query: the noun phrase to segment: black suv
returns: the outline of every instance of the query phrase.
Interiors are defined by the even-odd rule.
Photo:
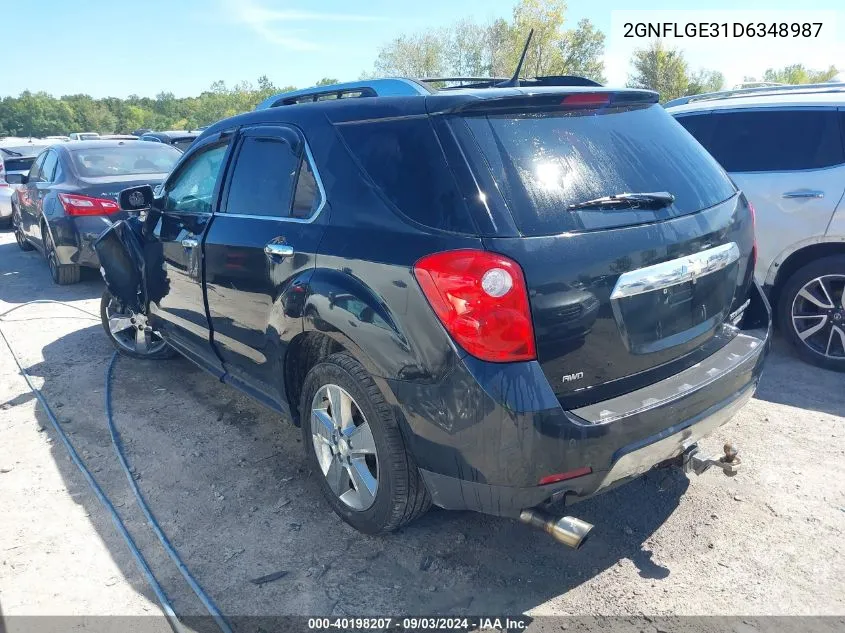
[[[530,519],[533,507],[587,497],[692,451],[697,439],[727,421],[753,394],[769,342],[769,307],[752,277],[755,255],[752,210],[708,153],[658,105],[655,92],[594,87],[425,89],[424,94],[384,97],[370,95],[271,107],[218,122],[193,143],[155,196],[148,186],[122,192],[123,208],[143,211],[146,219],[123,222],[101,237],[97,246],[109,290],[102,301],[103,325],[118,350],[130,356],[163,357],[175,351],[301,425],[306,451],[331,506],[347,522],[368,534],[397,529],[434,505]]]

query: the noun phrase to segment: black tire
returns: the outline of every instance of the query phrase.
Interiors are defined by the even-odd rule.
[[[408,452],[395,417],[369,373],[354,359],[346,353],[337,353],[312,368],[305,378],[300,403],[303,439],[308,461],[319,482],[323,494],[335,512],[346,522],[363,533],[378,534],[394,531],[419,517],[429,509],[431,500],[414,460]],[[352,397],[370,426],[378,457],[378,486],[372,506],[364,510],[355,510],[344,503],[331,489],[318,461],[313,444],[311,406],[315,396],[322,387],[329,384],[338,385]]]
[[[16,241],[21,251],[30,251],[34,250],[34,246],[27,240],[22,230],[16,225],[14,227]]]
[[[52,239],[45,227],[42,227],[42,233],[44,244],[44,253],[53,282],[58,285],[71,285],[79,282],[81,277],[81,269],[79,265],[60,265]]]
[[[109,306],[112,301],[112,296],[107,289],[102,295],[100,309],[101,323],[109,340],[118,352],[125,356],[136,359],[145,360],[162,360],[171,359],[179,355],[177,352],[167,344],[153,351],[146,353],[140,353],[128,348],[119,342],[109,326],[109,317],[108,310]]]
[[[793,307],[796,301],[803,301],[798,295],[806,285],[820,278],[833,279],[827,292],[831,294],[832,308],[828,309],[817,306],[811,307],[828,316],[828,323],[845,331],[845,298],[839,276],[845,284],[845,255],[836,255],[819,259],[806,265],[795,272],[785,283],[778,298],[777,315],[781,330],[786,338],[793,346],[798,356],[804,361],[817,366],[837,371],[845,371],[845,350],[840,358],[838,335],[835,331],[830,337],[832,347],[823,351],[814,348],[813,343],[818,348],[819,339],[824,337],[826,331],[820,331],[814,339],[808,337],[808,342],[803,341],[797,329],[796,322],[793,318]],[[811,317],[805,317],[809,323],[818,323]],[[828,304],[825,297],[823,303]],[[806,333],[806,327],[801,333]],[[819,294],[818,299],[824,298]],[[826,351],[832,355],[825,355]]]

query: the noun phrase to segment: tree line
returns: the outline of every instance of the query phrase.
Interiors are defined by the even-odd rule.
[[[587,18],[570,27],[566,19],[566,0],[520,0],[514,8],[510,20],[496,19],[485,23],[466,18],[446,27],[398,35],[379,49],[372,70],[362,74],[361,78],[389,76],[431,77],[455,76],[508,77],[513,73],[529,32],[535,30],[523,68],[522,76],[581,75],[605,84],[604,65],[605,35]],[[165,91],[152,98],[132,95],[125,99],[111,97],[96,99],[84,94],[68,95],[56,98],[46,93],[25,91],[16,97],[0,98],[0,136],[42,136],[64,134],[74,131],[94,131],[102,133],[129,133],[138,129],[192,129],[252,109],[267,96],[296,87],[274,85],[265,75],[255,83],[241,82],[230,87],[220,80],[196,97],[179,98]],[[657,90],[662,101],[682,96],[719,90],[725,87],[722,73],[704,68],[692,69],[681,51],[656,40],[634,52],[630,62],[633,72],[628,76],[627,86]],[[824,70],[815,70],[796,64],[780,69],[768,69],[761,81],[796,84],[827,81],[839,72],[833,65]],[[316,85],[335,83],[337,79],[323,78]],[[745,77],[745,81],[759,81],[752,77]]]

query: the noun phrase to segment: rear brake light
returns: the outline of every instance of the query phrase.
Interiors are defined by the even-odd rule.
[[[589,106],[607,105],[610,101],[610,97],[608,94],[598,93],[575,93],[566,96],[561,102],[562,105]]]
[[[458,344],[475,357],[491,362],[510,362],[536,359],[534,335],[526,285],[522,271],[516,262],[501,255],[485,251],[465,249],[438,253],[424,257],[415,264],[414,273],[427,299],[441,322]]]
[[[60,193],[58,196],[65,211],[70,216],[79,216],[108,215],[117,212],[120,208],[118,204],[112,200],[92,197],[81,195]]]

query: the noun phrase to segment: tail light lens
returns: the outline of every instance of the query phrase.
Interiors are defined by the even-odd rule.
[[[120,208],[118,204],[112,200],[92,197],[81,195],[60,193],[58,196],[67,215],[72,216],[89,216],[108,215],[117,212]]]
[[[536,359],[534,336],[525,280],[519,265],[509,258],[490,252],[466,249],[432,254],[421,259],[414,265],[414,274],[430,304],[441,322],[458,344],[475,357],[491,362],[509,362]]]

